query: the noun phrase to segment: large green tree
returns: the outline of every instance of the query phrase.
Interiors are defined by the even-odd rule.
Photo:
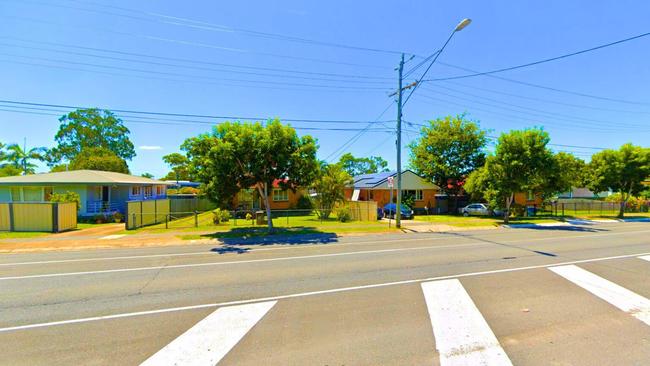
[[[55,136],[55,140],[58,145],[50,151],[49,165],[54,165],[62,160],[71,161],[83,150],[87,148],[102,148],[110,150],[121,159],[130,160],[136,155],[133,143],[128,138],[130,132],[121,119],[114,115],[111,111],[93,108],[89,109],[78,109],[58,119],[61,123],[58,131]]]
[[[190,161],[191,174],[204,184],[205,193],[223,206],[228,205],[240,190],[254,187],[265,202],[269,231],[273,230],[269,199],[275,181],[278,181],[281,188],[295,190],[299,187],[309,186],[317,176],[319,164],[316,158],[317,144],[311,136],[298,136],[292,127],[283,125],[278,119],[267,122],[265,126],[259,123],[236,123],[226,122],[215,127],[211,133],[204,134],[186,140],[182,147]]]
[[[47,150],[43,147],[36,147],[26,150],[18,144],[14,143],[9,145],[6,147],[7,151],[6,158],[14,167],[22,169],[22,174],[33,174],[37,165],[33,161],[44,161],[44,156]]]
[[[349,173],[339,164],[330,164],[322,163],[320,173],[312,186],[316,194],[314,200],[318,216],[327,219],[337,204],[343,202],[345,199],[344,191],[347,185],[353,181]]]
[[[80,151],[70,163],[68,167],[71,170],[83,170],[81,169],[108,171],[129,174],[129,170],[126,161],[115,154],[111,150],[101,147],[87,147]]]
[[[456,211],[457,197],[462,191],[465,180],[471,172],[484,165],[485,161],[486,131],[480,128],[479,123],[466,119],[463,114],[456,116],[450,116],[430,121],[428,125],[421,129],[419,138],[414,141],[409,145],[410,151],[410,164],[416,173],[436,184],[447,195],[454,198],[453,212]]]
[[[485,165],[470,174],[465,185],[465,189],[472,194],[481,193],[494,207],[501,207],[505,209],[504,219],[505,223],[509,222],[510,209],[513,202],[515,193],[531,191],[536,192],[544,192],[548,190],[554,173],[555,161],[553,152],[546,147],[550,140],[548,133],[540,129],[529,129],[525,130],[517,130],[502,134],[499,138],[494,154],[487,157]]]
[[[375,173],[388,171],[388,162],[382,158],[377,156],[363,157],[354,157],[351,153],[347,153],[342,155],[338,162],[349,175],[353,177],[358,175]]]
[[[191,180],[189,172],[189,159],[185,155],[178,153],[172,153],[162,157],[163,161],[173,170],[162,179],[167,180]]]
[[[587,185],[592,191],[597,192],[610,190],[621,194],[620,208],[618,216],[621,218],[624,217],[625,208],[628,200],[633,196],[640,194],[644,189],[642,182],[650,176],[650,148],[646,148],[629,144],[624,144],[617,150],[604,150],[593,155],[589,164],[588,169]]]

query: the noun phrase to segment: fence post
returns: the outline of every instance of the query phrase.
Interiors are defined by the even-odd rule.
[[[194,212],[195,218],[195,227],[198,227],[198,211],[195,210]]]
[[[562,203],[562,218],[564,218],[565,214],[564,203]]]
[[[144,223],[143,218],[143,201],[140,201],[140,215],[141,223],[140,221],[141,226],[145,226],[142,224]]]
[[[58,202],[56,202],[51,204],[52,206],[52,232],[56,234],[59,230],[58,226]]]
[[[168,229],[169,214],[166,214],[165,217],[165,228]]]
[[[133,213],[132,215],[133,229],[137,228],[136,215],[136,213]]]
[[[154,199],[154,224],[155,224],[159,223],[157,221],[157,204],[158,200],[156,199]]]
[[[289,209],[288,211],[287,209],[286,214],[287,227],[289,227]]]

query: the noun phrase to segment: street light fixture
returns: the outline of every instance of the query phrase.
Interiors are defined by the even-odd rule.
[[[396,227],[401,228],[401,201],[402,197],[401,160],[401,131],[402,109],[404,104],[408,101],[419,85],[427,73],[453,37],[455,33],[460,31],[471,23],[471,19],[466,18],[461,20],[451,33],[446,41],[439,51],[438,50],[433,59],[420,78],[415,82],[403,87],[403,78],[404,54],[401,55],[401,59],[399,67],[399,77],[397,95],[397,139],[396,143],[397,151],[397,187],[396,210],[395,214],[396,222]],[[402,92],[406,89],[412,89],[404,102],[402,98]]]

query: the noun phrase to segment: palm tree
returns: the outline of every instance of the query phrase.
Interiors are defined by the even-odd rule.
[[[3,166],[2,162],[4,162],[7,158],[6,151],[5,153],[4,149],[6,145],[1,142],[0,143],[0,167]]]
[[[8,153],[6,157],[6,160],[10,161],[14,166],[23,170],[23,175],[29,174],[33,174],[37,165],[31,162],[33,160],[43,161],[47,149],[43,147],[35,147],[26,151],[18,144],[13,143],[7,146]]]

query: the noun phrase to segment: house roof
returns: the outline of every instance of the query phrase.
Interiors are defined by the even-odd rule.
[[[397,172],[395,171],[391,171],[387,172],[384,172],[368,174],[360,175],[353,177],[354,182],[353,184],[354,188],[360,189],[367,188],[372,188],[382,183],[392,176],[396,176]]]
[[[170,183],[143,177],[113,172],[90,170],[75,170],[71,171],[37,174],[21,176],[16,176],[0,178],[0,185],[33,185],[56,184],[95,184],[118,185],[170,185]]]

